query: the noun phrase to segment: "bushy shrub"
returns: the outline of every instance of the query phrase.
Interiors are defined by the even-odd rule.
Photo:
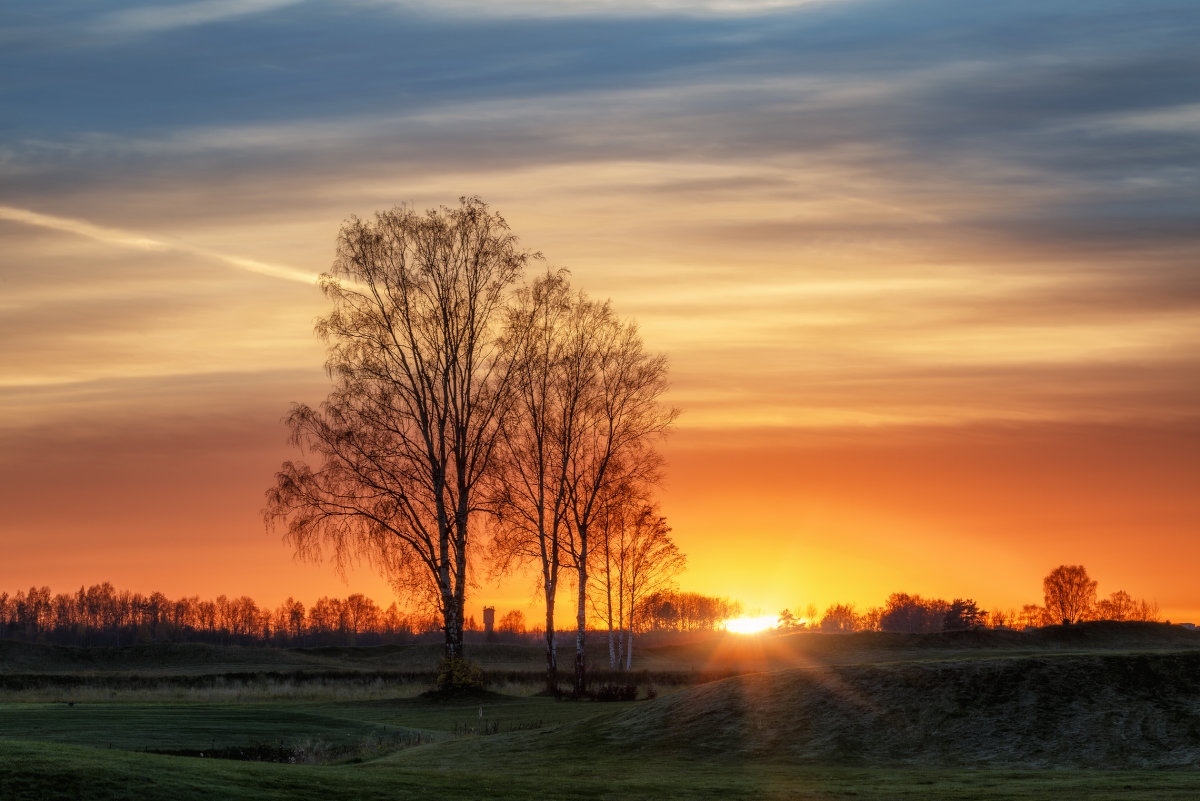
[[[615,684],[606,684],[593,691],[592,696],[593,700],[600,701],[631,701],[636,700],[638,690],[636,685],[632,684],[619,685]]]
[[[450,693],[465,691],[482,690],[486,687],[486,676],[481,666],[462,658],[450,658],[441,660],[438,668],[437,679],[437,687],[439,692]]]

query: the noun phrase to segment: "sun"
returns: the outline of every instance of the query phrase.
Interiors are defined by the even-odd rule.
[[[748,634],[760,632],[774,627],[778,620],[777,616],[761,616],[759,617],[743,617],[726,620],[724,626],[727,631],[742,634]]]

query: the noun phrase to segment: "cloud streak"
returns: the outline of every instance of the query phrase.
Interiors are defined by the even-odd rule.
[[[0,206],[0,219],[77,235],[111,246],[149,251],[174,252],[196,256],[228,265],[245,271],[278,279],[314,285],[318,282],[318,276],[294,268],[220,252],[211,249],[166,241],[119,229],[97,225],[83,220],[65,218],[7,206]]]
[[[224,22],[278,10],[296,4],[301,0],[199,0],[195,2],[176,3],[169,6],[160,5],[135,7],[113,12],[101,18],[96,26],[101,33],[112,34],[138,35],[168,31],[195,26]]]

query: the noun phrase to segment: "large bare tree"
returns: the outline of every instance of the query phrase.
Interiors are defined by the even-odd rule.
[[[285,461],[267,495],[266,523],[285,527],[287,539],[301,557],[318,558],[328,549],[339,568],[361,556],[384,571],[396,586],[434,600],[443,621],[445,658],[463,657],[464,603],[474,542],[472,520],[480,508],[479,486],[495,462],[500,424],[508,412],[513,362],[499,335],[506,300],[533,255],[520,249],[503,218],[475,198],[463,198],[457,208],[442,208],[421,214],[405,207],[379,213],[371,222],[353,218],[341,228],[333,270],[321,277],[321,287],[334,309],[316,323],[316,332],[330,344],[327,368],[335,387],[319,409],[296,403],[287,418],[293,442],[315,458],[315,464]]]
[[[1043,580],[1045,609],[1047,618],[1054,623],[1060,622],[1064,625],[1072,624],[1088,618],[1092,611],[1096,600],[1097,581],[1090,579],[1084,567],[1080,565],[1061,565],[1049,573]]]

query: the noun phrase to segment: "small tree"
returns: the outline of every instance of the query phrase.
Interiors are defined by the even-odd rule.
[[[1083,565],[1060,565],[1043,579],[1044,602],[1047,615],[1050,620],[1067,625],[1073,624],[1089,618],[1095,605],[1097,581],[1090,579]]]
[[[524,612],[520,610],[511,610],[501,618],[496,627],[497,631],[511,634],[522,635],[526,632],[526,625]]]
[[[1018,628],[1026,628],[1044,626],[1047,622],[1047,613],[1044,608],[1035,604],[1024,604],[1016,616],[1015,621]]]
[[[941,631],[950,605],[942,599],[924,599],[917,595],[910,595],[906,593],[893,593],[888,599],[886,606],[880,617],[880,629],[884,631],[916,633],[929,633]]]
[[[650,503],[628,483],[614,488],[602,504],[602,512],[596,519],[596,549],[601,564],[595,569],[593,607],[608,629],[610,667],[631,670],[633,637],[649,614],[646,608],[648,599],[673,587],[675,577],[684,570],[686,559],[670,536],[670,528],[655,506]]]
[[[847,633],[855,631],[858,626],[858,618],[853,604],[834,604],[827,608],[819,623],[821,631],[831,633]]]
[[[1136,600],[1123,590],[1118,590],[1096,604],[1095,613],[1097,618],[1105,620],[1122,621],[1155,621],[1158,617],[1158,609],[1157,604],[1144,600]]]
[[[1108,598],[1100,600],[1096,605],[1096,617],[1101,620],[1122,621],[1132,620],[1136,610],[1136,602],[1128,593],[1122,590],[1114,591]]]
[[[944,629],[948,631],[969,629],[984,625],[987,616],[972,599],[955,598],[946,612],[944,618]]]

